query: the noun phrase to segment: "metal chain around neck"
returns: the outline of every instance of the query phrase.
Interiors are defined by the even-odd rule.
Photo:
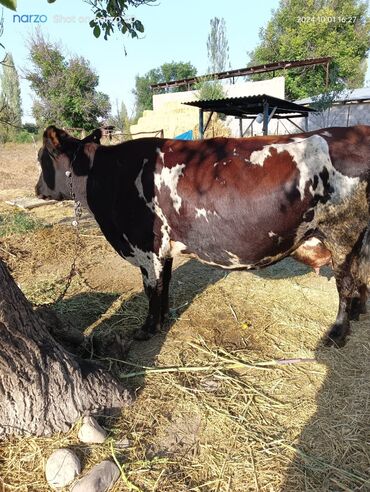
[[[70,195],[74,203],[74,220],[72,221],[72,225],[77,228],[76,229],[76,233],[79,234],[79,228],[80,222],[82,215],[82,209],[81,202],[77,199],[74,191],[73,180],[73,173],[70,169],[65,173],[68,180],[69,186]]]
[[[79,247],[81,246],[80,227],[80,222],[82,215],[82,209],[81,202],[76,199],[73,182],[73,176],[72,165],[77,156],[78,148],[75,154],[70,162],[70,170],[65,171],[66,179],[67,177],[71,197],[74,202],[74,220],[71,222],[75,229],[74,252],[74,256],[69,273],[66,278],[66,282],[62,292],[58,295],[54,301],[43,304],[35,304],[35,306],[49,306],[53,305],[62,300],[65,296],[71,285],[74,276],[79,273],[76,265],[77,261]]]

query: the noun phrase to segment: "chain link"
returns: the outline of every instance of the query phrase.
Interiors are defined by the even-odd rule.
[[[33,304],[36,306],[49,306],[55,304],[60,301],[63,300],[72,283],[73,277],[79,273],[76,266],[78,254],[78,251],[81,245],[80,228],[80,221],[82,217],[82,209],[81,202],[77,200],[74,192],[72,172],[71,170],[65,172],[66,178],[68,179],[70,191],[70,195],[74,202],[74,220],[71,222],[75,229],[74,251],[74,255],[69,274],[66,278],[66,282],[62,292],[58,295],[54,301],[43,304]],[[72,170],[72,165],[73,159],[70,164]]]

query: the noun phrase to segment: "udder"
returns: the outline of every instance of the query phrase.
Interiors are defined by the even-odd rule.
[[[318,275],[320,272],[320,267],[327,265],[332,266],[331,256],[330,252],[319,239],[315,238],[310,238],[294,251],[291,255],[294,259],[311,267]]]

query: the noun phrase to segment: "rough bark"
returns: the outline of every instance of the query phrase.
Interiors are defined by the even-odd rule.
[[[95,363],[78,359],[54,340],[47,330],[43,320],[34,310],[9,273],[4,263],[0,259],[0,436],[25,434],[38,435],[49,435],[58,431],[65,431],[85,412],[117,410],[130,402],[130,396],[110,374]]]

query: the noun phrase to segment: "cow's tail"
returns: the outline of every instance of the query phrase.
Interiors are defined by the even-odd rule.
[[[359,278],[362,283],[366,284],[370,284],[370,221],[369,221],[363,237],[362,243],[359,256]]]

